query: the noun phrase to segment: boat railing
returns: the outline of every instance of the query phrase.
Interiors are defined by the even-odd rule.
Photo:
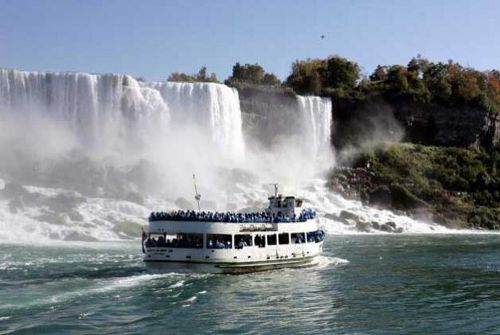
[[[212,222],[248,223],[281,223],[304,222],[316,217],[316,212],[311,209],[305,209],[298,215],[289,216],[285,215],[272,215],[265,212],[247,213],[217,212],[208,211],[198,212],[190,210],[184,211],[183,210],[167,212],[152,212],[149,217],[149,222],[160,221],[189,221]]]

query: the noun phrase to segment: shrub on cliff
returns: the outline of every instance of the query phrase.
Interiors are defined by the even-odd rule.
[[[500,165],[500,147],[491,152],[479,150],[426,146],[403,143],[384,145],[360,157],[355,164],[356,168],[369,166],[368,173],[370,177],[365,184],[360,186],[365,200],[372,204],[394,209],[409,210],[424,207],[440,222],[448,224],[455,224],[492,229],[499,226],[494,224],[496,218],[500,218],[500,203],[500,176],[496,167]]]
[[[209,77],[207,73],[207,69],[204,65],[199,71],[197,74],[193,74],[191,75],[183,73],[175,72],[171,73],[167,80],[167,81],[180,82],[210,82],[219,83],[219,82],[214,72]]]
[[[266,72],[263,67],[258,64],[249,64],[241,65],[240,63],[236,63],[233,67],[231,76],[225,80],[225,85],[236,87],[249,86],[280,86],[281,82],[274,74]]]
[[[479,207],[474,209],[469,213],[468,217],[468,221],[473,227],[480,228],[486,228],[490,230],[500,230],[500,209],[496,208]]]
[[[463,66],[453,61],[434,63],[419,57],[411,60],[406,67],[398,65],[386,66],[378,66],[369,77],[372,83],[372,89],[391,94],[406,95],[413,97],[417,101],[427,103],[432,102],[439,103],[447,106],[468,105],[481,107],[491,112],[498,112],[500,108],[500,74],[497,70],[483,72]]]
[[[325,95],[327,90],[331,93],[350,91],[356,88],[360,75],[360,68],[358,64],[348,60],[339,56],[333,56],[326,59],[316,59],[298,60],[292,64],[292,72],[286,81],[286,85],[292,88],[299,94],[304,94]]]
[[[307,94],[331,96],[337,99],[363,99],[366,95],[381,94],[392,96],[405,96],[422,103],[436,103],[448,106],[457,106],[468,105],[482,108],[489,112],[500,112],[500,74],[498,70],[486,71],[479,71],[469,67],[465,67],[451,60],[446,63],[440,62],[435,63],[419,56],[411,59],[407,65],[378,65],[372,74],[364,80],[360,80],[360,67],[354,62],[338,56],[333,56],[326,59],[317,59],[297,60],[292,65],[292,72],[285,82],[286,86],[290,87],[298,94]]]

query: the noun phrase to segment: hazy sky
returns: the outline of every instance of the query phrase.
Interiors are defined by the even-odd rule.
[[[321,57],[337,54],[356,61],[369,73],[378,64],[406,64],[410,58],[420,53],[431,60],[442,61],[452,59],[479,69],[500,68],[500,1],[492,0],[400,0],[365,0],[295,1],[291,0],[233,1],[229,0],[211,1],[183,1],[53,0],[0,0],[0,67],[30,70],[104,72],[126,73],[152,80],[164,79],[173,71],[195,73],[204,64],[222,80],[229,75],[235,62],[260,64],[283,79],[289,74],[292,62],[297,59]]]

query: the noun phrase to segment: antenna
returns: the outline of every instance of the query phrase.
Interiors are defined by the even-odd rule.
[[[195,174],[193,174],[193,181],[195,192],[195,197],[194,197],[197,202],[198,206],[198,209],[199,213],[201,211],[200,206],[200,202],[201,196],[198,192],[197,187]]]
[[[270,185],[274,186],[274,196],[277,197],[278,193],[278,183],[271,183]]]

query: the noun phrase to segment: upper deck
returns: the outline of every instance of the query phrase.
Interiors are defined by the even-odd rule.
[[[149,218],[149,222],[162,221],[179,221],[202,222],[213,222],[236,223],[279,223],[302,222],[315,218],[316,214],[314,210],[310,209],[303,209],[298,216],[294,213],[290,215],[284,215],[280,212],[266,212],[244,213],[222,212],[215,212],[207,211],[198,212],[190,210],[184,211],[183,210],[167,212],[152,212]]]
[[[162,221],[179,221],[202,222],[244,223],[279,223],[302,222],[315,218],[316,214],[314,210],[310,209],[303,209],[297,214],[296,209],[302,208],[303,200],[292,196],[283,197],[281,194],[277,194],[277,187],[275,195],[268,198],[269,202],[269,206],[261,212],[247,213],[221,212],[182,210],[167,212],[152,212],[149,218],[149,222]]]

